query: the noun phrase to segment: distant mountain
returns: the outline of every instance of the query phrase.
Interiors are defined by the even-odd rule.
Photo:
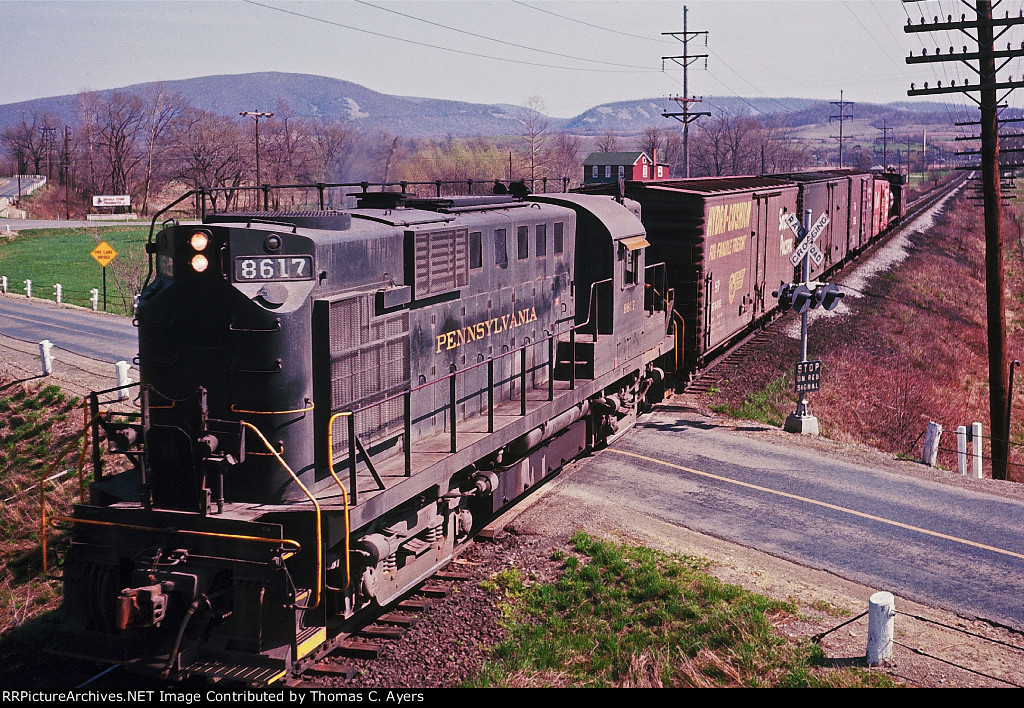
[[[383,130],[395,135],[417,137],[450,135],[460,137],[517,134],[521,129],[521,108],[505,104],[488,105],[429,98],[385,95],[348,81],[311,75],[271,72],[236,75],[222,75],[161,82],[166,89],[182,94],[193,106],[217,113],[236,116],[242,110],[276,111],[280,103],[288,105],[298,116],[348,120],[364,131]],[[651,126],[666,127],[672,124],[662,114],[679,108],[668,98],[649,98],[598,105],[571,119],[550,119],[551,129],[594,136],[611,131],[624,134],[639,133]],[[794,125],[827,121],[831,106],[828,102],[791,98],[706,97],[696,110],[709,110],[713,113],[764,115],[781,114]],[[53,113],[61,123],[73,125],[77,122],[78,98],[75,94],[0,105],[0,131],[33,111]],[[885,106],[858,103],[854,113],[859,117],[890,115],[917,122],[923,118],[920,112],[946,114],[943,105],[902,102]],[[157,84],[149,83],[95,92],[103,96],[119,91],[143,95]]]

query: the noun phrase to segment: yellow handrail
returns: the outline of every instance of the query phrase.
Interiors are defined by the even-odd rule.
[[[302,483],[298,477],[279,454],[275,451],[272,445],[265,437],[259,429],[246,421],[239,421],[240,425],[252,430],[273,454],[299,487],[303,491],[313,504],[315,509],[316,531],[316,572],[317,576],[315,586],[313,590],[315,600],[310,604],[298,609],[307,610],[315,609],[320,603],[321,587],[323,583],[323,553],[322,542],[321,509],[316,499]]]
[[[252,536],[239,534],[232,534],[184,529],[170,529],[162,527],[154,527],[98,520],[84,519],[73,517],[53,517],[48,521],[52,525],[59,523],[68,523],[123,528],[131,530],[163,533],[172,532],[176,534],[248,541],[263,543],[287,545],[293,546],[293,550],[284,555],[284,559],[290,558],[301,550],[301,543],[290,539],[277,539],[269,537]]]
[[[55,460],[45,469],[40,478],[39,487],[40,509],[40,530],[43,576],[49,578],[48,568],[47,541],[46,530],[47,526],[45,500],[45,483],[46,479],[64,457],[77,443],[79,439],[85,435],[86,446],[88,441],[87,433],[91,426],[102,415],[98,413],[93,419],[88,421],[83,429],[74,436],[62,449]],[[83,445],[83,456],[85,447]],[[84,497],[84,487],[82,491]]]
[[[230,407],[231,412],[244,414],[267,415],[278,415],[304,413],[314,410],[314,404],[307,399],[306,399],[310,406],[300,409],[277,411],[258,411],[237,409],[234,403]]]
[[[332,477],[343,494],[344,506],[345,532],[345,555],[346,583],[342,591],[349,588],[351,575],[350,562],[350,540],[349,536],[350,529],[349,506],[347,491],[338,477],[334,469],[333,456],[333,423],[338,417],[354,415],[351,411],[343,411],[332,415],[328,424],[328,470]]]

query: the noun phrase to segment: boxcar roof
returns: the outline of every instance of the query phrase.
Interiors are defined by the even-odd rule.
[[[686,192],[712,194],[748,191],[758,189],[783,187],[792,184],[787,180],[782,178],[751,176],[738,177],[696,178],[651,182],[629,182],[629,187],[640,186],[647,190],[674,192]]]

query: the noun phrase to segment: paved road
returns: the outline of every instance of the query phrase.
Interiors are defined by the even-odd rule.
[[[89,358],[112,363],[122,360],[130,362],[137,356],[138,348],[137,331],[129,318],[93,312],[79,308],[62,307],[48,301],[26,298],[14,295],[0,295],[0,334],[29,342],[38,342],[44,339],[50,340],[55,346]]]
[[[957,486],[920,478],[924,468],[906,463],[862,464],[829,452],[828,442],[799,441],[779,431],[761,432],[712,421],[689,411],[663,409],[601,453],[583,462],[566,482],[581,499],[610,500],[626,514],[650,517],[761,551],[933,606],[1024,630],[1024,492],[1016,485],[983,480]],[[890,469],[902,466],[911,474],[895,474]],[[935,472],[936,479],[950,474]]]
[[[45,183],[45,178],[38,176],[30,176],[22,175],[19,188],[19,180],[17,177],[7,178],[0,178],[0,197],[17,198],[19,194],[24,195],[29,194],[32,185]]]

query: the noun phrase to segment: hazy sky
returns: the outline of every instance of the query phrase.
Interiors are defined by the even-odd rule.
[[[0,103],[169,79],[263,71],[307,73],[349,80],[383,93],[480,102],[520,104],[538,95],[551,116],[572,116],[598,103],[681,93],[681,70],[661,57],[682,53],[682,44],[661,33],[682,30],[683,3],[648,0],[593,2],[589,0],[421,0],[416,2],[335,0],[296,2],[261,0],[138,2],[12,2],[0,0],[2,76]],[[910,83],[942,77],[931,67],[906,65],[904,59],[911,48],[918,54],[922,41],[902,31],[910,11],[918,21],[920,8],[893,0],[688,0],[688,30],[708,30],[706,51],[702,37],[691,43],[690,53],[710,54],[706,71],[702,60],[691,68],[690,89],[694,95],[788,96],[838,100],[841,88],[847,100],[859,102],[905,101]],[[961,3],[940,0],[925,11],[963,11]]]

